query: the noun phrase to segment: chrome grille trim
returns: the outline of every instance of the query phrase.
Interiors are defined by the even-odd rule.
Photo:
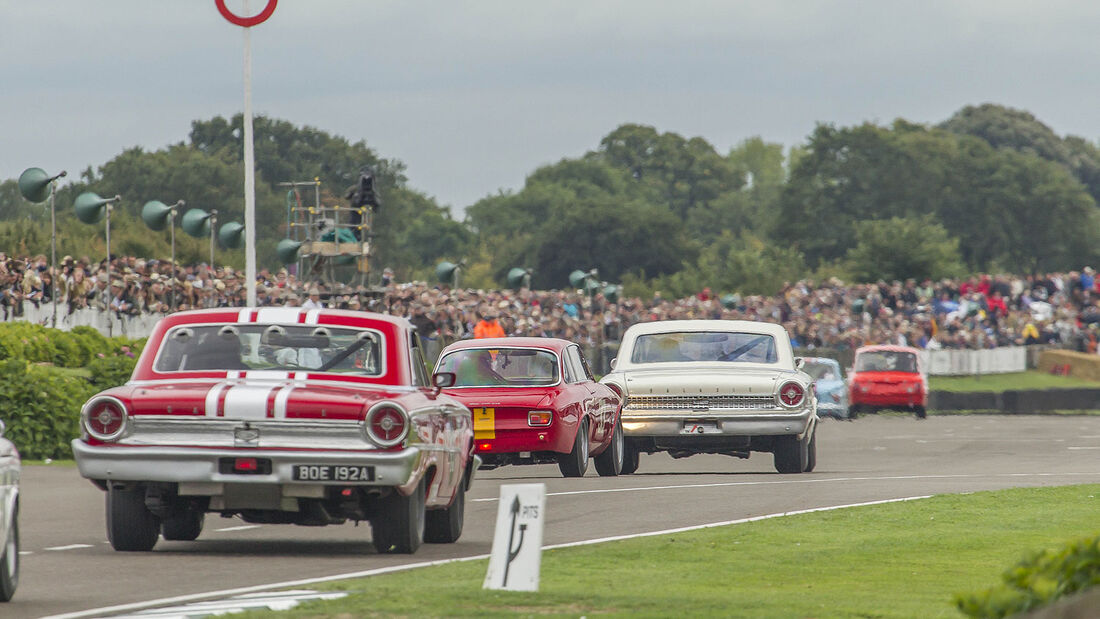
[[[706,410],[728,410],[773,409],[778,408],[775,395],[754,395],[672,396],[639,395],[628,397],[624,408],[635,410],[664,410],[683,411]],[[705,401],[706,407],[701,406]]]
[[[115,444],[133,446],[164,446],[168,445],[211,448],[239,448],[240,444],[235,444],[234,429],[243,428],[246,422],[249,427],[259,431],[259,441],[247,448],[274,448],[285,447],[301,449],[340,450],[376,449],[364,439],[359,421],[334,420],[321,422],[314,420],[247,420],[200,417],[189,418],[159,416],[137,415],[132,417],[131,432]]]

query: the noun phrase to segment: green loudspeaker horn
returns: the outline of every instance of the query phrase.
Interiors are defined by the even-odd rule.
[[[106,205],[117,201],[121,198],[118,195],[113,198],[105,199],[93,192],[86,192],[79,195],[74,202],[74,208],[78,219],[87,224],[93,224],[102,220],[106,211]]]
[[[222,246],[227,248],[234,249],[240,247],[244,230],[244,225],[238,222],[228,222],[220,227],[218,233],[218,239]]]
[[[198,238],[210,235],[211,230],[211,224],[210,222],[211,214],[201,209],[193,208],[184,214],[181,221],[181,226],[188,235]]]
[[[173,207],[156,200],[152,200],[145,203],[141,213],[141,217],[147,227],[155,231],[160,231],[164,230],[172,213]]]
[[[589,276],[586,272],[579,270],[575,270],[569,274],[569,281],[572,288],[580,288],[584,287],[585,281]]]
[[[296,262],[298,258],[298,253],[301,246],[302,242],[289,239],[283,239],[278,244],[276,249],[277,255],[281,263],[286,264],[292,264]]]
[[[724,308],[729,309],[735,308],[740,301],[740,296],[736,294],[727,294],[720,297],[720,302]]]
[[[49,186],[54,178],[49,176],[50,175],[41,168],[33,167],[25,170],[20,176],[18,180],[18,187],[21,194],[25,199],[31,202],[37,203],[45,201],[49,195]]]
[[[455,274],[460,265],[445,261],[439,263],[435,269],[435,273],[438,280],[442,283],[453,283]]]
[[[529,284],[529,278],[533,271],[532,269],[517,267],[510,269],[506,277],[507,283],[509,287],[517,289]]]
[[[622,287],[621,285],[615,285],[613,284],[605,286],[602,291],[605,298],[612,303],[616,303],[621,295]]]

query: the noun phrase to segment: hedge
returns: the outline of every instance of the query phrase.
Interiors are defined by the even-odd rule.
[[[28,459],[71,458],[70,440],[78,436],[79,411],[85,400],[96,392],[87,379],[62,372],[52,367],[33,364],[17,359],[0,360],[0,402],[4,403],[0,415],[7,426],[5,436],[15,444],[22,457]]]
[[[0,360],[19,359],[37,363],[51,363],[61,367],[76,368],[85,366],[98,356],[106,357],[129,353],[137,355],[145,344],[145,339],[134,339],[122,337],[106,338],[92,327],[82,326],[66,331],[46,327],[33,323],[15,321],[0,323]]]
[[[1004,573],[1002,585],[980,592],[955,596],[956,605],[964,613],[972,617],[991,618],[997,619],[1032,610],[1051,603],[1063,597],[1100,584],[1100,535],[1094,537],[1077,540],[1058,550],[1041,552],[1022,561]]]

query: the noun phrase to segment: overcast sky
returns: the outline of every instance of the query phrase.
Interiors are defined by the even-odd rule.
[[[723,152],[752,135],[789,146],[803,142],[816,123],[891,122],[896,116],[923,123],[940,122],[964,105],[995,102],[1029,110],[1059,133],[1100,138],[1100,1],[915,1],[547,0],[464,1],[460,0],[282,0],[270,21],[252,29],[254,112],[364,141],[382,156],[405,162],[410,185],[453,207],[455,214],[485,195],[519,187],[536,167],[594,149],[601,138],[622,123],[633,122],[706,139]],[[243,106],[241,29],[222,20],[212,0],[0,0],[0,179],[15,178],[30,165],[73,173],[101,165],[132,145],[154,150],[186,140],[192,120],[237,114]],[[258,13],[266,0],[249,0],[250,13]],[[243,0],[228,0],[229,8],[243,13]]]

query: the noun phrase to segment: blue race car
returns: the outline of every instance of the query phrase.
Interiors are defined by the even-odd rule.
[[[835,359],[819,357],[804,357],[802,371],[810,375],[814,380],[814,388],[818,403],[817,410],[819,416],[830,416],[839,419],[849,419],[849,406],[848,389],[840,365]]]

